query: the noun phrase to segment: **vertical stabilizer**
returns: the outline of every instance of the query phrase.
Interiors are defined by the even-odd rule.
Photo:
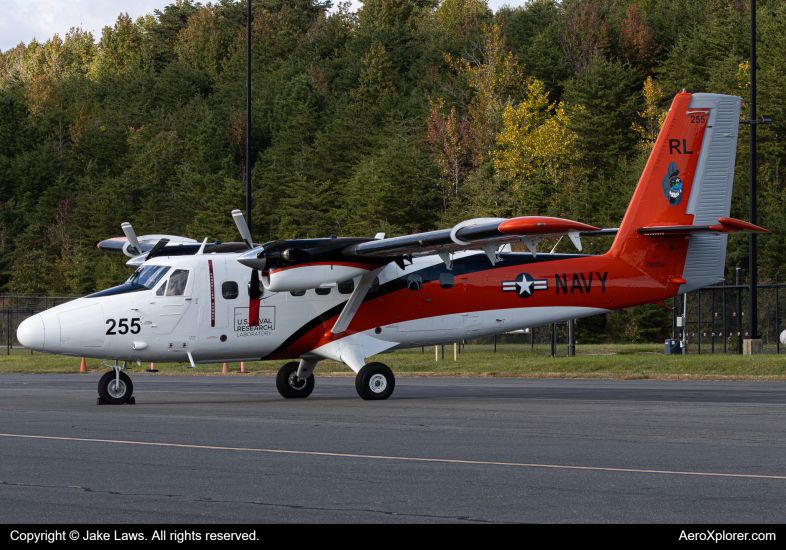
[[[727,235],[720,233],[700,232],[671,237],[640,234],[640,229],[650,227],[717,225],[720,218],[729,216],[741,101],[740,97],[715,94],[690,94],[682,92],[675,97],[609,254],[636,265],[643,259],[642,250],[663,255],[669,266],[668,280],[683,278],[686,282],[680,286],[680,293],[718,282],[723,278]]]

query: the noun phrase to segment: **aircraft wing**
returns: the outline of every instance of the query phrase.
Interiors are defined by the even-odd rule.
[[[500,218],[485,218],[469,220],[458,224],[453,228],[359,243],[346,248],[342,254],[353,257],[378,258],[409,256],[422,256],[435,254],[444,255],[465,250],[482,248],[493,262],[492,255],[500,245],[521,241],[536,255],[535,245],[544,238],[568,235],[577,248],[581,250],[580,235],[585,234],[596,234],[605,230],[578,222],[559,218],[540,216],[528,216],[508,219]]]

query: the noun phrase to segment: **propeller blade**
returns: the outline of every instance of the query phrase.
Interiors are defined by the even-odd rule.
[[[231,213],[240,234],[244,242],[249,250],[253,248],[253,241],[249,230],[247,224],[241,211],[236,209]]]
[[[249,285],[249,313],[248,320],[249,326],[259,326],[260,289],[259,271],[253,268]]]
[[[155,256],[157,252],[161,250],[165,246],[169,243],[170,240],[166,238],[163,238],[157,242],[154,246],[148,253],[144,261],[146,261]]]
[[[121,223],[121,227],[128,240],[131,246],[129,248],[129,252],[133,252],[132,257],[141,254],[141,249],[140,244],[134,231],[130,223],[126,222]]]

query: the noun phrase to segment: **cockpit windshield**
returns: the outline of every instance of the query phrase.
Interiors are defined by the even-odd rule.
[[[158,281],[167,273],[171,266],[149,265],[143,265],[127,279],[126,284],[139,285],[143,286],[149,289],[153,288]]]

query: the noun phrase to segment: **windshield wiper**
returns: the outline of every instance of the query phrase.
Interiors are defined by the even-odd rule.
[[[133,274],[131,278],[128,282],[127,284],[129,284],[134,285],[136,280],[138,279],[144,269],[141,268]]]

